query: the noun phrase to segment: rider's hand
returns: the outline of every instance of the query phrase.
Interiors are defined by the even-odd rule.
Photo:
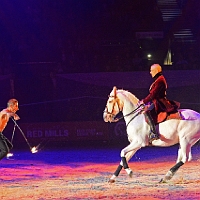
[[[144,104],[143,100],[139,100],[141,101],[138,101],[137,105],[139,108],[139,106]]]
[[[15,120],[19,120],[20,118],[17,114],[13,114],[15,115],[13,116]]]

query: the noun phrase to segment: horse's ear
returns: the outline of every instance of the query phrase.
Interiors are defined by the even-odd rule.
[[[113,88],[113,93],[115,97],[117,92],[117,87],[115,85]]]

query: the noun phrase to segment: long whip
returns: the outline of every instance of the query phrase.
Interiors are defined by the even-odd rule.
[[[13,140],[15,131],[16,124],[14,124],[13,133],[12,132],[11,142],[12,144]]]
[[[29,147],[32,153],[36,153],[38,151],[36,147],[31,147],[30,143],[28,141],[24,133],[17,123],[16,120],[14,120],[11,116],[11,118],[13,121],[15,125],[14,128],[12,138],[13,139],[15,128],[16,125],[17,127],[20,131],[25,140]]]

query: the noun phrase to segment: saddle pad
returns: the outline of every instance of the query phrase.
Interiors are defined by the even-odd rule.
[[[173,119],[177,119],[182,120],[183,119],[180,113],[181,112],[175,112],[177,113],[172,113],[168,114],[167,118],[166,119],[166,120]]]

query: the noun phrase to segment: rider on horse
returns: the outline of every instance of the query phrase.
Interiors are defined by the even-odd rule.
[[[155,125],[165,120],[166,119],[168,114],[172,113],[176,113],[178,108],[180,107],[180,103],[173,101],[168,100],[166,97],[167,83],[164,76],[162,74],[162,67],[158,64],[153,64],[150,69],[150,73],[154,81],[153,82],[150,87],[149,91],[149,95],[145,98],[138,102],[139,105],[144,104],[149,104],[149,105],[145,113],[146,117],[151,129],[151,132],[149,137],[150,143],[154,140],[159,138],[159,136],[156,130]]]

